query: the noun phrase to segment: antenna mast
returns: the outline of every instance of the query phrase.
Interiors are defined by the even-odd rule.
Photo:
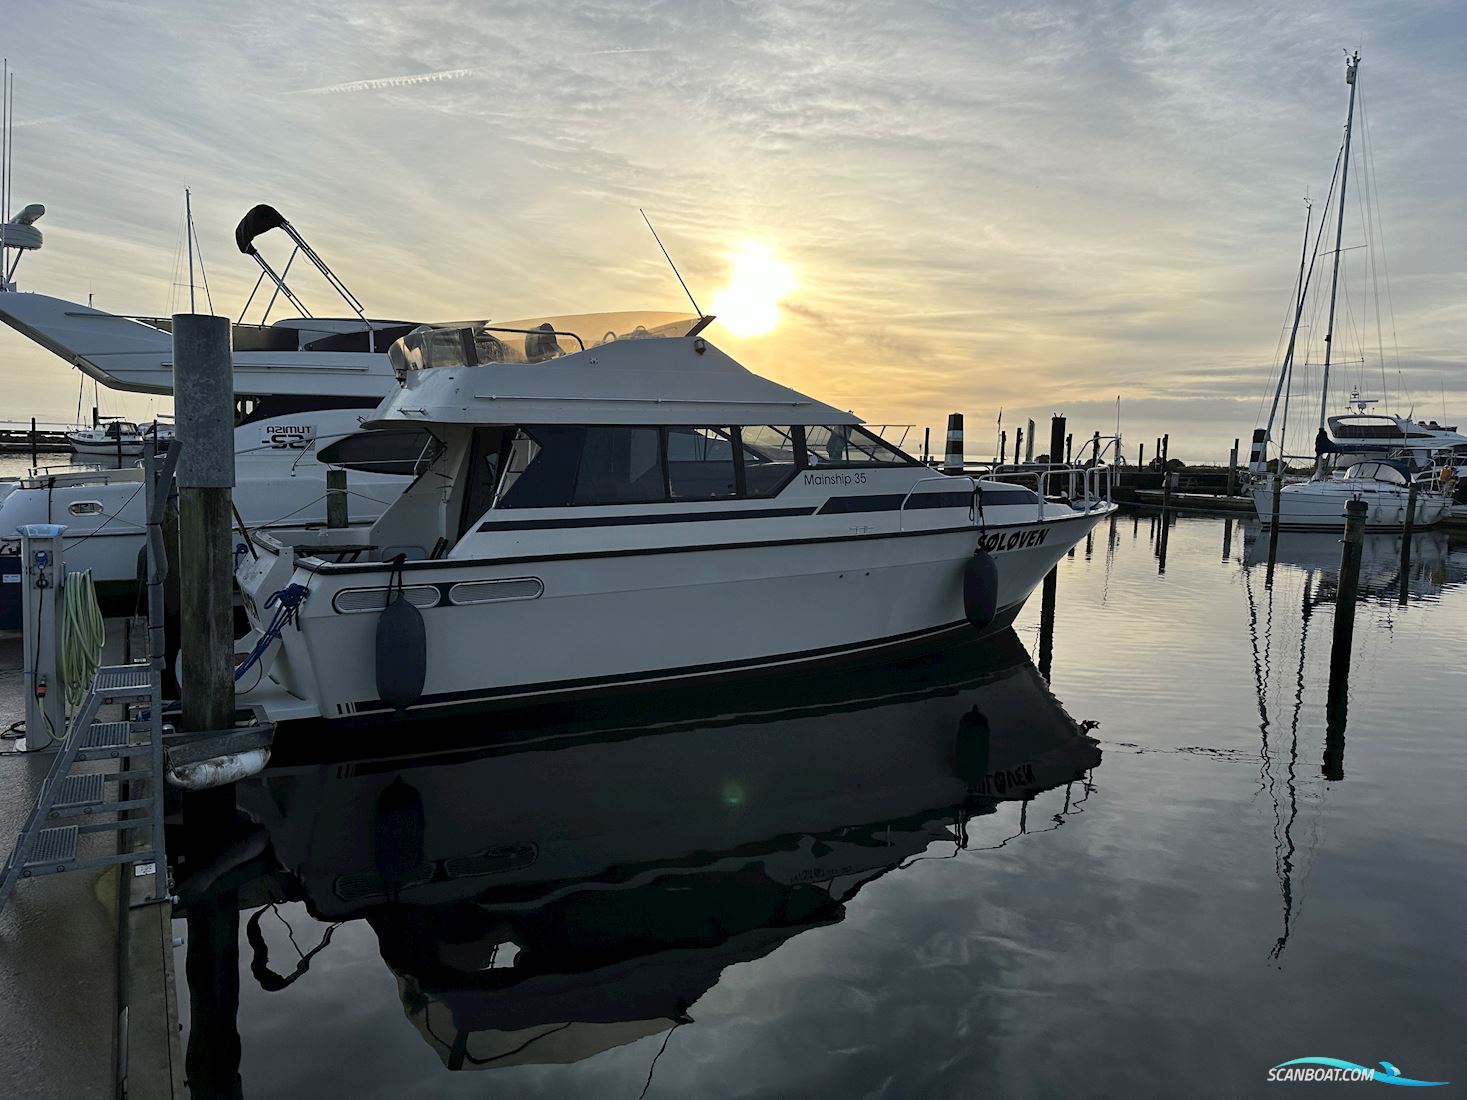
[[[1326,430],[1329,393],[1329,376],[1333,346],[1332,340],[1335,318],[1348,171],[1358,68],[1360,59],[1358,49],[1351,57],[1347,57],[1346,80],[1350,87],[1349,104],[1345,129],[1338,216],[1327,330],[1325,337],[1325,348],[1319,429],[1322,433]],[[1324,475],[1324,456],[1322,452],[1316,455],[1315,479],[1322,479]]]
[[[639,212],[643,218],[662,252],[689,299],[698,317],[702,319],[704,315],[671,258],[643,209],[639,208]]]

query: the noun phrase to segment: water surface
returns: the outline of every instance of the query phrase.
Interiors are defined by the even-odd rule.
[[[1036,594],[1011,635],[862,675],[814,673],[769,684],[481,723],[477,749],[399,737],[284,749],[269,773],[239,790],[240,826],[175,925],[199,950],[177,956],[194,1095],[296,1096],[891,1096],[1248,1095],[1260,1090],[1269,1066],[1308,1054],[1398,1065],[1406,1076],[1463,1083],[1467,746],[1462,736],[1467,550],[1437,532],[1418,536],[1402,593],[1398,538],[1369,539],[1346,695],[1327,700],[1338,543],[1332,536],[1283,536],[1271,587],[1251,522],[1183,517],[1163,532],[1154,518],[1120,516],[1060,564],[1049,599]]]

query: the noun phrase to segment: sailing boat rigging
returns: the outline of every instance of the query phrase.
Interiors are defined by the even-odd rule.
[[[1358,51],[1346,58],[1346,82],[1350,90],[1342,147],[1336,164],[1337,196],[1332,179],[1330,196],[1336,215],[1319,418],[1315,442],[1315,468],[1309,480],[1284,485],[1285,455],[1280,439],[1277,475],[1267,483],[1267,453],[1282,394],[1286,418],[1299,330],[1314,262],[1309,261],[1307,274],[1303,255],[1292,327],[1266,427],[1254,431],[1248,472],[1254,477],[1253,497],[1259,517],[1265,527],[1273,523],[1276,492],[1278,496],[1278,523],[1281,529],[1310,530],[1339,530],[1343,524],[1344,505],[1352,499],[1367,503],[1366,528],[1379,531],[1404,529],[1410,507],[1413,527],[1431,527],[1446,517],[1451,499],[1434,481],[1420,486],[1413,506],[1410,485],[1412,465],[1393,456],[1371,456],[1371,460],[1355,462],[1338,475],[1335,468],[1342,449],[1332,440],[1328,429],[1329,375],[1333,363],[1345,211],[1360,59]],[[1329,207],[1319,226],[1322,238]],[[1309,224],[1306,220],[1305,247],[1307,251]],[[1317,236],[1314,258],[1319,256]]]

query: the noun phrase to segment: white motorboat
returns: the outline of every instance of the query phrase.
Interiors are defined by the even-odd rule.
[[[341,455],[352,458],[356,466],[347,473],[348,515],[365,522],[375,519],[412,479],[414,464],[430,441],[426,432],[366,437],[360,430],[359,413],[351,410],[317,410],[282,419],[251,422],[235,429],[236,483],[232,494],[235,505],[247,523],[271,523],[281,528],[304,528],[326,522],[325,472]],[[12,532],[30,522],[64,524],[63,559],[69,570],[89,569],[102,592],[112,594],[137,580],[139,555],[145,539],[145,495],[142,469],[136,464],[125,469],[69,468],[35,470],[0,498],[0,532]],[[0,538],[0,549],[14,538]]]
[[[65,433],[72,452],[87,455],[104,455],[120,457],[141,455],[144,442],[144,434],[136,423],[118,418],[106,418],[91,428],[78,429]]]
[[[498,702],[692,679],[838,659],[867,659],[1005,626],[1052,566],[1113,507],[1100,493],[1105,467],[1084,473],[1085,493],[1065,504],[1012,485],[937,474],[864,428],[857,418],[754,374],[699,336],[709,317],[664,321],[595,316],[492,326],[425,328],[395,343],[391,352],[400,385],[364,423],[369,430],[427,429],[440,444],[430,466],[369,529],[257,533],[258,555],[240,560],[237,576],[253,631],[241,641],[240,699],[275,721],[475,708]],[[420,646],[406,636],[379,656],[377,638],[391,589],[421,614]]]
[[[1353,500],[1366,502],[1365,528],[1376,531],[1402,530],[1407,520],[1416,450],[1421,450],[1428,466],[1432,449],[1425,446],[1426,433],[1412,431],[1408,421],[1375,424],[1387,418],[1370,416],[1363,411],[1371,402],[1354,392],[1357,414],[1329,419],[1330,370],[1335,350],[1335,327],[1352,133],[1360,57],[1358,52],[1346,59],[1346,82],[1350,90],[1343,142],[1329,194],[1337,212],[1317,433],[1315,439],[1315,471],[1311,480],[1277,485],[1278,478],[1270,477],[1268,454],[1283,397],[1283,422],[1287,424],[1288,396],[1301,322],[1314,268],[1309,246],[1310,223],[1307,219],[1293,310],[1293,325],[1279,374],[1266,427],[1254,430],[1248,470],[1253,483],[1252,495],[1261,523],[1272,526],[1277,505],[1279,529],[1310,530],[1342,530],[1345,505]],[[1417,527],[1431,527],[1449,514],[1451,496],[1435,481],[1418,488],[1411,522]],[[1383,428],[1394,438],[1398,432],[1406,446],[1383,454],[1361,446],[1360,440]],[[1276,469],[1285,470],[1288,457],[1279,439]],[[1327,426],[1333,425],[1347,442],[1333,440]],[[1450,433],[1441,431],[1444,447],[1451,447]],[[1312,252],[1317,259],[1320,252],[1318,239]],[[1343,459],[1361,458],[1342,467]]]
[[[285,297],[307,315],[270,324],[233,326],[237,420],[235,504],[245,523],[305,527],[326,521],[325,475],[336,454],[351,455],[356,467],[348,476],[348,514],[372,521],[412,478],[413,465],[427,436],[381,437],[355,444],[346,438],[359,430],[359,416],[374,407],[394,383],[385,350],[389,341],[415,326],[367,319],[360,304],[303,239],[272,207],[255,207],[240,224],[236,239]],[[71,467],[33,470],[29,476],[0,483],[0,553],[21,523],[52,522],[66,524],[65,558],[71,569],[89,568],[103,592],[134,583],[143,536],[144,497],[141,470]],[[85,306],[12,291],[0,292],[0,319],[113,389],[168,393],[172,387],[170,319],[138,320],[113,316]],[[284,229],[296,247],[322,269],[354,315],[348,318],[311,318],[295,293],[254,248],[255,237],[271,228]],[[101,459],[137,458],[147,442],[165,443],[174,436],[172,419],[160,418],[142,426],[114,418],[68,435],[76,452]]]
[[[1355,411],[1328,417],[1329,436],[1338,449],[1336,461],[1346,465],[1372,460],[1406,459],[1414,472],[1429,470],[1438,460],[1442,452],[1467,452],[1467,436],[1460,433],[1456,426],[1445,426],[1434,420],[1419,420],[1369,409],[1378,399],[1363,397],[1358,390],[1351,393],[1349,404]]]

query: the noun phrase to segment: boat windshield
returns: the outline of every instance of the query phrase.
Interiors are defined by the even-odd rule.
[[[686,337],[702,320],[694,315],[647,311],[592,314],[421,327],[392,344],[389,355],[395,371],[484,365],[492,363],[535,364],[617,341]]]
[[[1346,472],[1346,478],[1353,480],[1372,480],[1393,485],[1405,486],[1407,482],[1405,475],[1396,466],[1382,462],[1363,462],[1351,465]]]

